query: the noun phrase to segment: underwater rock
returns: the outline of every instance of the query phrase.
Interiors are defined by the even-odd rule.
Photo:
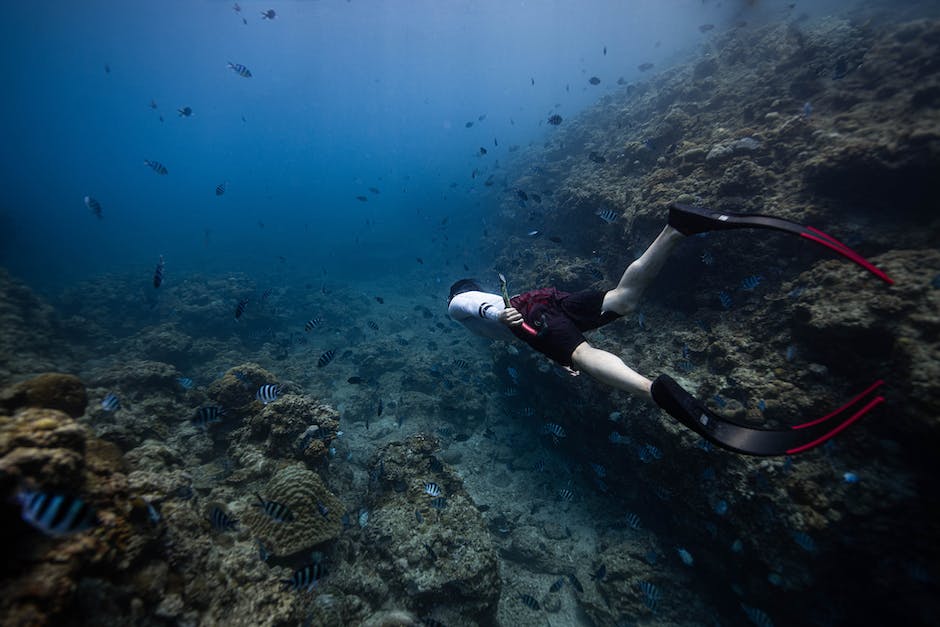
[[[712,57],[708,57],[696,63],[692,71],[693,77],[698,81],[711,76],[717,72],[719,67],[716,59]]]
[[[17,374],[33,374],[45,371],[75,370],[71,365],[71,344],[63,341],[58,331],[60,327],[58,313],[28,287],[12,277],[4,268],[0,268],[0,319],[3,323],[3,331],[0,336],[0,381],[7,381],[10,376]]]
[[[163,361],[175,363],[189,362],[193,358],[190,354],[194,340],[173,323],[166,323],[158,326],[145,328],[123,342],[122,347],[125,354],[133,356],[144,355],[156,361]]]
[[[0,408],[7,412],[12,412],[21,407],[37,407],[61,410],[75,418],[84,414],[88,399],[84,385],[80,379],[74,375],[57,373],[45,373],[8,387],[0,392]]]
[[[287,506],[293,514],[291,520],[278,522],[254,504],[243,515],[243,520],[253,533],[274,556],[289,556],[312,548],[338,536],[342,528],[341,519],[346,510],[343,503],[327,489],[318,475],[300,465],[292,465],[281,469],[259,493],[266,500],[273,501]]]
[[[130,494],[126,474],[127,466],[120,451],[113,445],[94,437],[90,430],[63,412],[52,409],[29,408],[18,411],[13,417],[0,416],[0,489],[4,500],[12,501],[15,492],[23,486],[74,495],[86,502],[97,513],[91,529],[63,537],[50,538],[31,526],[22,523],[6,525],[6,565],[18,578],[0,580],[0,623],[41,625],[71,622],[105,624],[118,618],[102,615],[103,606],[88,608],[77,595],[88,577],[97,577],[122,595],[136,595],[130,583],[132,566],[156,550],[154,530],[148,525],[143,503]]]
[[[84,462],[86,440],[90,437],[90,431],[62,411],[51,409],[28,408],[18,412],[12,417],[0,416],[0,476],[8,494],[15,489],[19,481],[29,478],[44,486],[76,488],[80,485]]]
[[[411,613],[400,610],[382,610],[370,616],[361,623],[361,627],[420,627],[424,623]]]
[[[252,412],[257,392],[262,385],[278,383],[277,378],[258,364],[252,362],[248,362],[227,370],[221,379],[215,381],[208,387],[208,394],[230,413],[241,415]]]
[[[620,617],[629,616],[637,618],[655,616],[657,621],[666,624],[684,624],[688,622],[686,617],[707,615],[709,609],[702,606],[702,599],[688,589],[689,576],[671,565],[651,559],[651,554],[658,554],[654,545],[640,539],[610,545],[597,554],[597,562],[607,568],[603,578],[593,578],[592,585],[585,585],[585,592],[578,596],[579,605],[595,624],[616,624]],[[584,571],[578,578],[583,581],[591,581],[592,577]]]
[[[713,146],[704,159],[707,162],[713,162],[725,160],[733,156],[755,151],[760,148],[760,142],[752,137],[745,137],[739,139],[720,143]]]
[[[118,390],[123,393],[131,393],[135,397],[142,397],[152,395],[162,395],[170,391],[176,391],[180,388],[177,379],[180,375],[176,368],[170,364],[158,361],[138,359],[122,359],[118,364],[96,375],[93,381],[93,385]]]
[[[505,558],[527,566],[537,572],[552,572],[565,558],[562,547],[565,545],[553,541],[536,527],[531,525],[522,525],[511,530],[511,542],[509,546],[501,550],[501,555]]]
[[[261,411],[245,417],[243,427],[233,433],[232,443],[256,446],[260,443],[262,450],[274,458],[294,457],[306,460],[310,465],[315,465],[324,459],[339,427],[338,413],[330,407],[315,402],[307,397],[290,394],[279,397],[277,401],[265,405]]]
[[[372,512],[360,550],[363,554],[355,565],[361,579],[378,579],[385,584],[387,599],[371,599],[380,605],[388,604],[414,610],[435,607],[483,624],[493,624],[500,587],[495,547],[481,515],[466,492],[459,476],[436,458],[437,444],[434,438],[418,434],[402,442],[392,442],[376,452],[371,464],[379,489],[373,492],[369,508]],[[425,483],[437,484],[440,497],[432,497],[425,490]],[[416,511],[422,512],[417,523]]]

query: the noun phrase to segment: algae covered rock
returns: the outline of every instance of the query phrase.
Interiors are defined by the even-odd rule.
[[[310,549],[339,535],[342,527],[340,522],[345,510],[341,501],[327,489],[318,475],[298,464],[285,467],[278,471],[260,494],[267,501],[272,501],[286,506],[292,513],[291,519],[279,522],[265,513],[261,507],[253,507],[244,514],[244,521],[264,546],[275,556],[287,556]]]
[[[25,408],[11,417],[0,416],[0,498],[13,502],[18,490],[25,488],[80,499],[96,512],[92,528],[73,534],[49,539],[42,531],[25,524],[8,525],[5,536],[7,551],[4,558],[9,572],[17,572],[17,577],[0,580],[0,623],[35,625],[98,622],[82,604],[83,585],[94,579],[113,589],[127,584],[131,566],[154,552],[156,535],[147,518],[146,503],[130,494],[123,456],[118,448],[93,436],[91,430],[58,409]],[[120,594],[131,595],[135,593],[123,588]]]
[[[85,445],[90,431],[63,412],[53,409],[29,408],[18,412],[12,417],[0,416],[0,474],[4,479],[4,487],[12,491],[18,481],[29,478],[41,485],[76,487],[80,485],[84,462]]]
[[[432,438],[418,434],[403,442],[394,442],[379,450],[371,466],[381,489],[371,504],[372,512],[365,533],[364,549],[368,568],[362,574],[363,578],[377,578],[410,602],[409,608],[444,609],[484,624],[493,624],[500,588],[496,550],[480,513],[467,493],[459,476],[436,458],[437,442]],[[434,483],[441,492],[436,498],[424,489],[427,483]]]
[[[0,392],[0,406],[8,412],[12,412],[21,407],[37,407],[62,410],[69,415],[76,418],[84,414],[88,399],[84,384],[78,377],[69,374],[55,373],[45,373],[11,386]]]
[[[244,414],[252,411],[252,405],[256,400],[255,396],[261,386],[267,384],[277,384],[277,378],[272,374],[257,364],[249,362],[230,369],[225,373],[221,379],[215,381],[209,386],[208,393],[211,397],[216,399],[218,403],[228,411],[238,414]]]
[[[286,395],[263,407],[260,411],[245,418],[245,427],[236,434],[236,440],[245,437],[253,442],[262,441],[265,452],[275,457],[299,456],[312,463],[320,461],[326,454],[329,443],[334,437],[339,426],[338,415],[332,408],[315,402],[306,396]]]

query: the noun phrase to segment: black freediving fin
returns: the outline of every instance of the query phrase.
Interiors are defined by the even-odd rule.
[[[893,280],[880,269],[843,243],[831,236],[815,228],[772,216],[723,212],[674,202],[669,208],[668,224],[685,235],[690,235],[713,231],[747,228],[761,228],[781,231],[797,235],[824,246],[864,268],[888,284],[893,284]]]
[[[879,380],[846,404],[827,415],[815,420],[781,429],[760,429],[736,423],[721,417],[710,411],[669,376],[662,374],[652,383],[651,394],[656,404],[687,427],[717,446],[738,453],[757,456],[769,456],[790,455],[806,451],[824,443],[846,428],[884,400],[880,395],[868,401],[859,409],[845,418],[845,412],[865,399],[882,385],[883,381]]]

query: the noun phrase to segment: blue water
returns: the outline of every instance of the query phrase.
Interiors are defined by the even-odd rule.
[[[664,66],[703,41],[695,27],[703,22],[728,23],[740,9],[691,0],[679,2],[586,2],[515,3],[495,2],[244,2],[238,14],[230,2],[29,2],[6,6],[0,32],[4,51],[0,65],[6,87],[0,117],[3,137],[0,263],[40,289],[113,272],[150,272],[159,255],[166,255],[168,277],[195,272],[275,272],[283,255],[299,277],[316,270],[336,278],[379,277],[412,268],[420,255],[428,272],[437,272],[445,259],[473,265],[478,240],[493,201],[482,181],[508,166],[510,145],[540,144],[555,130],[544,121],[555,111],[567,119],[615,88],[615,78],[636,79],[642,61]],[[101,202],[104,219],[96,220],[82,203],[85,194]],[[161,177],[143,164],[144,158],[163,162],[170,174]],[[228,62],[245,64],[254,76],[245,79],[226,67]],[[261,20],[260,10],[275,8],[275,20]],[[191,106],[193,117],[178,117],[177,108]],[[226,181],[227,193],[216,198],[214,188]],[[596,88],[586,81],[593,74],[604,78]]]

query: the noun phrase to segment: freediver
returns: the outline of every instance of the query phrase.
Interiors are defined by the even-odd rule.
[[[673,249],[687,236],[712,231],[745,228],[759,228],[786,231],[825,246],[863,267],[889,284],[894,283],[886,274],[839,241],[816,229],[771,216],[722,212],[675,203],[670,206],[667,224],[646,251],[627,267],[616,287],[608,291],[590,290],[568,293],[551,287],[538,289],[509,297],[504,277],[500,274],[503,295],[484,292],[475,279],[460,279],[451,286],[448,302],[449,315],[475,333],[489,338],[510,341],[516,337],[575,375],[582,371],[603,383],[654,403],[683,424],[718,446],[743,454],[768,456],[800,453],[827,441],[884,400],[880,395],[865,401],[884,382],[878,381],[848,403],[822,418],[779,429],[760,429],[730,421],[709,410],[668,375],[662,374],[652,381],[626,365],[620,357],[590,345],[582,333],[598,328],[634,311],[644,291],[660,271]]]

